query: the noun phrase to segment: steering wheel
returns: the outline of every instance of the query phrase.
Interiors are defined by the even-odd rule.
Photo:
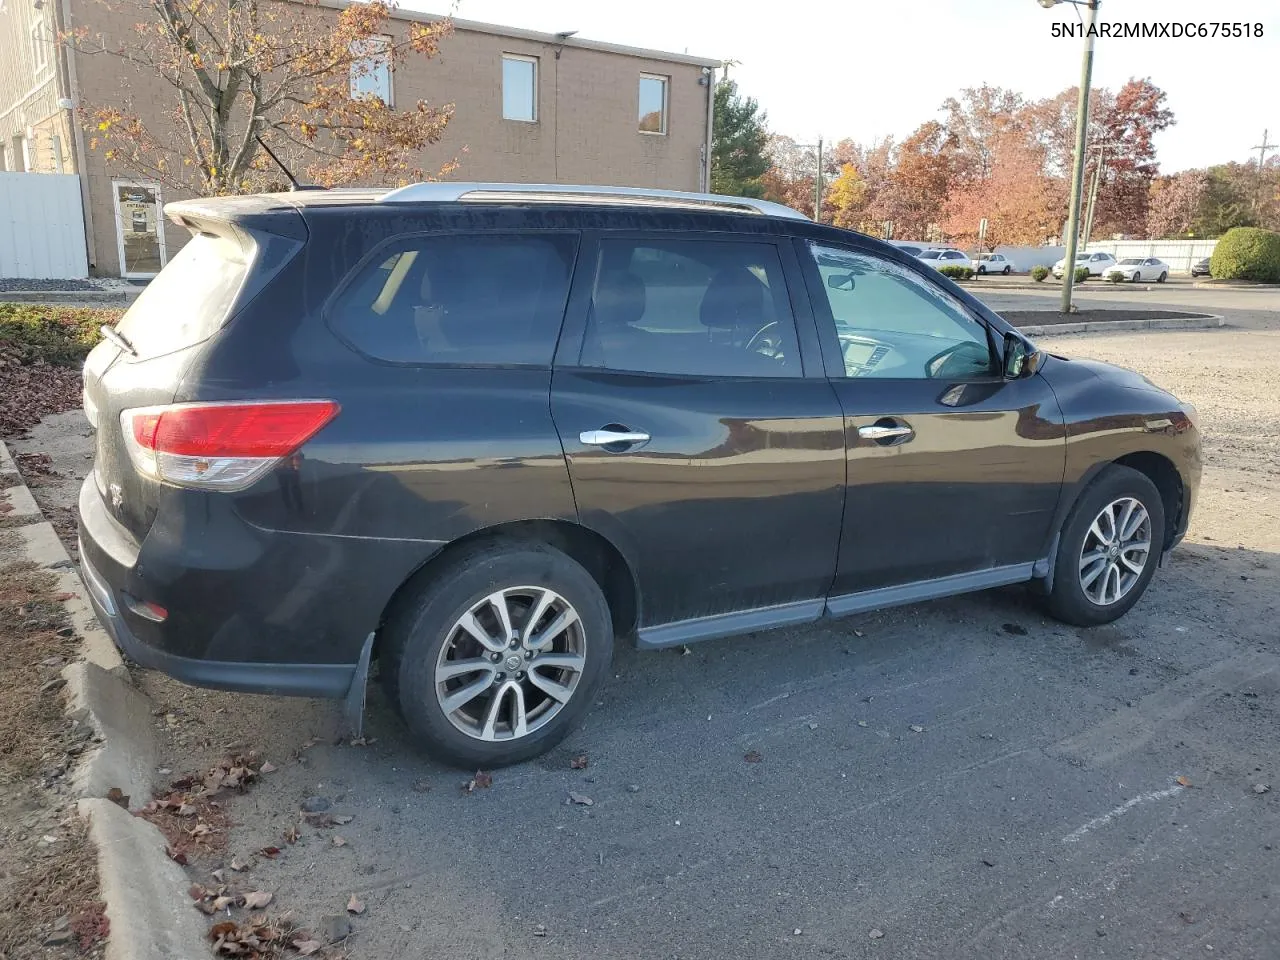
[[[963,341],[931,357],[926,363],[925,367],[929,378],[960,378],[991,373],[992,364],[990,350],[987,345],[972,341]]]
[[[763,326],[753,334],[746,344],[746,349],[774,359],[786,359],[781,351],[782,339],[777,334],[778,321],[771,321]],[[772,328],[773,334],[769,335]]]

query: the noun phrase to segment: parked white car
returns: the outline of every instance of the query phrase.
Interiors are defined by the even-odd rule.
[[[977,274],[995,273],[1008,275],[1018,269],[1016,265],[1003,254],[993,253],[991,254],[983,254],[971,261],[970,265]]]
[[[1134,282],[1153,280],[1162,284],[1167,278],[1170,269],[1168,264],[1157,258],[1150,258],[1126,258],[1121,260],[1113,267],[1106,271],[1105,277],[1110,277],[1117,274],[1127,281]]]
[[[923,251],[916,258],[937,270],[947,266],[953,266],[970,267],[970,260],[962,251],[951,249],[932,249]]]
[[[1076,267],[1087,267],[1091,276],[1100,276],[1117,264],[1113,254],[1101,252],[1083,252],[1076,255]],[[1065,258],[1057,261],[1053,266],[1052,271],[1055,278],[1061,278],[1064,272]]]

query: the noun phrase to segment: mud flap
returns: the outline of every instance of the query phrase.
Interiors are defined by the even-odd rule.
[[[363,645],[353,678],[345,698],[343,712],[347,727],[352,737],[361,737],[372,646],[376,635],[371,631]]]

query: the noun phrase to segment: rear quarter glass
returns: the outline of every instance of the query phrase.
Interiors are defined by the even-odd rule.
[[[254,250],[252,241],[235,234],[227,236],[199,233],[194,236],[148,285],[116,326],[137,351],[139,360],[159,356],[195,345],[212,336],[226,320],[248,273]]]

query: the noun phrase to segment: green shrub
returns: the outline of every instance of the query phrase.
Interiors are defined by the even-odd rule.
[[[1077,267],[1074,272],[1074,283],[1082,283],[1088,280],[1090,276],[1089,268],[1085,267]]]
[[[55,366],[78,367],[100,338],[99,329],[101,325],[115,322],[121,315],[121,310],[66,307],[50,305],[0,302],[0,359],[16,360],[23,365],[42,361]]]
[[[1032,268],[1029,275],[1037,282],[1043,282],[1048,276],[1050,272],[1049,268],[1042,265],[1037,265]]]
[[[1239,279],[1263,282],[1280,282],[1280,233],[1248,227],[1230,229],[1218,242],[1211,257],[1210,271],[1214,279]]]
[[[1112,284],[1117,284],[1123,282],[1125,278],[1119,271],[1111,271],[1106,274],[1105,279]]]
[[[943,275],[953,280],[958,281],[969,280],[974,276],[974,272],[972,268],[958,265],[947,265],[939,268],[939,272]]]

